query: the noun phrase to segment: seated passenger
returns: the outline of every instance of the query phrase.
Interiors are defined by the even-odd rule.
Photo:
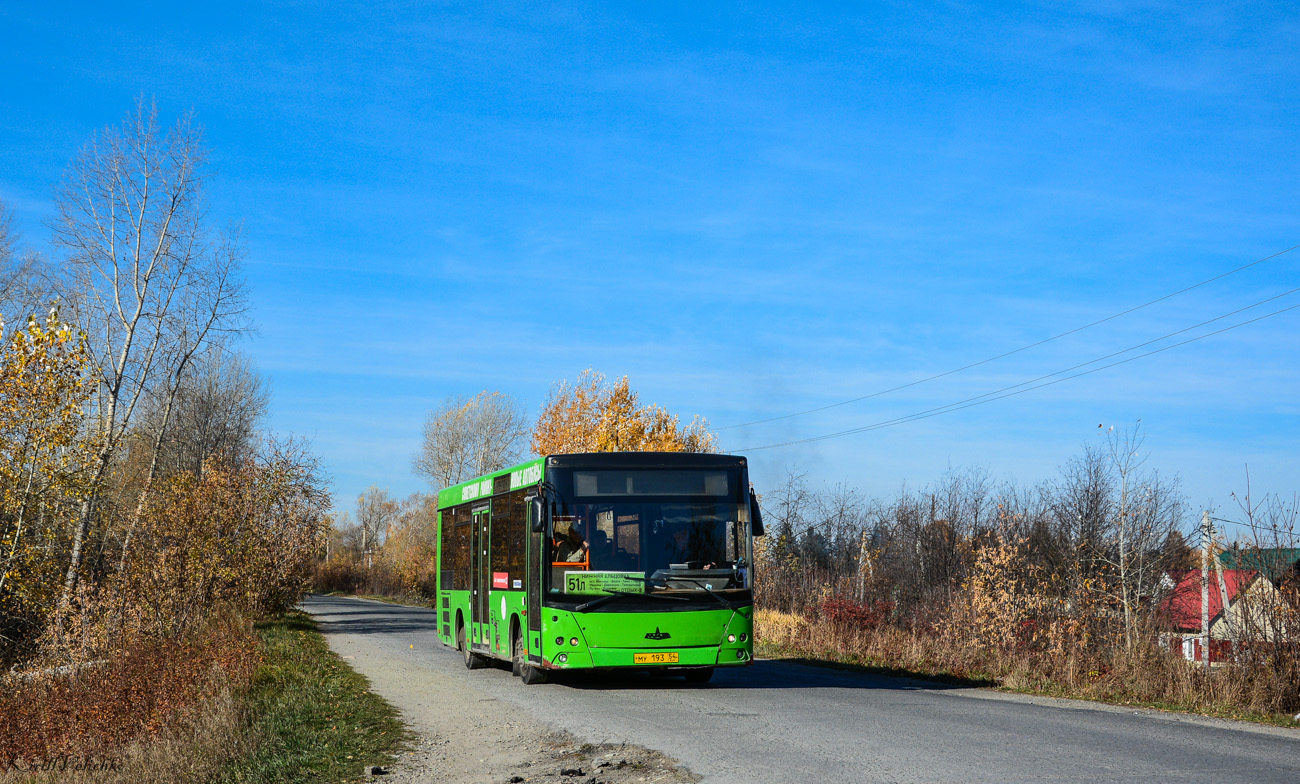
[[[698,545],[692,546],[690,532],[686,527],[674,529],[672,539],[667,545],[670,564],[688,564],[691,569],[709,569],[716,568],[716,561],[710,560],[705,560],[707,556]]]

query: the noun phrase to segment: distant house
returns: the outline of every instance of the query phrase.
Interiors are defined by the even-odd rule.
[[[1228,608],[1224,608],[1218,578],[1213,569],[1209,576],[1208,607],[1211,662],[1223,661],[1231,659],[1233,640],[1245,645],[1272,639],[1268,624],[1261,623],[1261,609],[1273,605],[1276,595],[1275,587],[1256,570],[1224,568],[1221,573],[1228,598]],[[1168,631],[1163,637],[1172,650],[1179,651],[1189,660],[1201,661],[1201,605],[1202,595],[1200,570],[1179,570],[1168,572],[1166,586],[1173,586],[1160,605]]]

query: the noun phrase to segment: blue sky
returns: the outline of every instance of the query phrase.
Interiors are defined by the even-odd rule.
[[[51,193],[68,161],[94,130],[121,120],[138,94],[154,97],[165,120],[194,108],[213,156],[213,217],[244,222],[259,336],[245,346],[273,385],[272,427],[311,438],[332,476],[340,508],[372,482],[401,495],[425,487],[409,470],[424,414],[446,396],[499,388],[537,410],[551,384],[590,367],[630,378],[644,400],[724,426],[805,410],[912,382],[1089,323],[1300,243],[1300,18],[1292,4],[1187,5],[1130,3],[870,5],[850,9],[789,5],[530,6],[315,2],[202,8],[8,3],[0,14],[0,188],[31,248],[46,248]],[[1295,492],[1300,468],[1300,310],[1186,346],[1007,400],[891,428],[795,447],[750,451],[761,489],[796,464],[816,478],[882,493],[932,482],[949,467],[982,466],[995,478],[1048,479],[1105,425],[1143,424],[1152,467],[1181,475],[1192,502],[1227,504],[1249,464],[1256,491]],[[724,448],[740,450],[871,424],[998,389],[1163,335],[1300,286],[1300,250],[1150,308],[961,374],[813,415],[722,431]],[[1300,302],[1294,294],[1263,313]]]

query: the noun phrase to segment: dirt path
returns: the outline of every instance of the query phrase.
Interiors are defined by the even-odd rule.
[[[371,682],[372,690],[396,706],[417,738],[413,748],[380,779],[396,783],[463,782],[470,784],[500,784],[504,782],[611,784],[675,784],[700,780],[662,754],[632,745],[583,743],[536,720],[511,705],[474,688],[465,681],[427,668],[412,645],[409,656],[396,656],[380,635],[350,630],[347,614],[337,603],[359,600],[337,600],[321,597],[309,602],[306,608],[316,616],[332,649]]]

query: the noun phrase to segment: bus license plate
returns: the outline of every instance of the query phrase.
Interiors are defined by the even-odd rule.
[[[673,664],[678,663],[679,659],[678,653],[674,652],[668,653],[634,653],[634,664]]]

